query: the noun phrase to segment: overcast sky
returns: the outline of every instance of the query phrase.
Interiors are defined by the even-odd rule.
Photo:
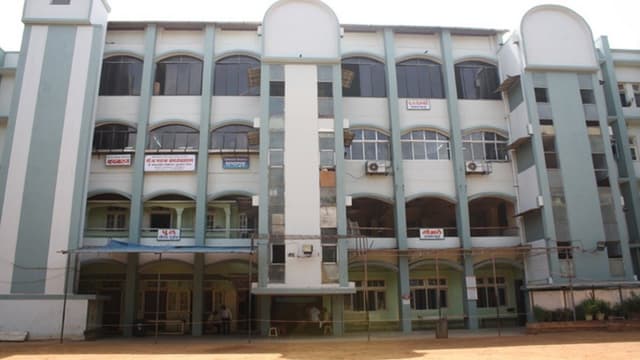
[[[473,27],[511,30],[517,28],[524,13],[534,6],[545,3],[554,3],[567,6],[583,16],[592,28],[594,37],[608,35],[612,48],[640,49],[640,0],[550,0],[484,0],[478,1],[458,0],[431,1],[427,0],[324,0],[334,10],[340,22],[344,24],[368,24]],[[109,17],[111,21],[125,20],[236,21],[260,22],[268,8],[275,0],[108,0],[112,10]],[[24,0],[0,0],[0,47],[9,51],[19,50],[22,31],[21,17]]]

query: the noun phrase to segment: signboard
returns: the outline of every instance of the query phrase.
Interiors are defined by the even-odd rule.
[[[195,171],[196,155],[192,154],[160,154],[156,155],[146,155],[144,167],[145,172],[174,172]]]
[[[407,110],[429,110],[431,109],[430,100],[428,99],[406,99],[406,102]]]
[[[180,240],[180,229],[158,229],[157,236],[157,240],[162,241],[175,241]]]
[[[223,169],[249,169],[250,167],[249,160],[249,156],[235,156],[233,157],[223,157]]]
[[[443,240],[445,239],[444,230],[443,228],[420,228],[419,231],[420,236],[420,240]]]
[[[107,155],[106,154],[105,162],[105,166],[109,167],[118,166],[131,166],[131,154],[119,154],[117,155],[111,154]]]

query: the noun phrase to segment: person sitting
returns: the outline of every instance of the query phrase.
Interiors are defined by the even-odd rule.
[[[216,334],[220,334],[221,330],[221,320],[219,311],[215,311],[211,313],[210,314],[207,321],[207,329],[213,333],[214,329]]]

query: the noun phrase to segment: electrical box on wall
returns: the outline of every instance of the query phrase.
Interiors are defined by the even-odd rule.
[[[311,257],[313,254],[313,245],[311,244],[302,244],[300,251],[302,257]]]

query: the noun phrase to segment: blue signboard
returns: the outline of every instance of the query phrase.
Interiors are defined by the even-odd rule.
[[[249,169],[249,156],[235,156],[233,157],[223,157],[223,169]]]

